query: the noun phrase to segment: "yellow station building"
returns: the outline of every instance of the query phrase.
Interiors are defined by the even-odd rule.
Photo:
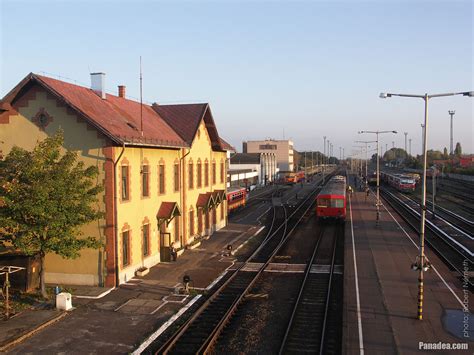
[[[78,259],[68,260],[52,254],[46,257],[46,282],[65,284],[115,286],[132,278],[136,272],[170,259],[170,247],[182,250],[226,225],[227,211],[225,195],[227,171],[226,151],[231,147],[219,137],[209,104],[147,105],[126,98],[124,86],[119,86],[118,96],[105,93],[105,73],[91,73],[91,87],[89,88],[30,73],[0,101],[0,154],[6,155],[14,145],[30,150],[40,141],[62,129],[65,137],[64,148],[78,152],[80,160],[89,165],[97,166],[100,172],[97,183],[102,183],[105,188],[98,200],[97,209],[105,212],[105,218],[83,227],[84,235],[95,237],[103,242],[104,247],[98,250],[84,249]]]

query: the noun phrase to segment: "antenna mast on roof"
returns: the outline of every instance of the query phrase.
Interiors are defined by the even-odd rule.
[[[142,64],[141,55],[140,57],[140,128],[142,138],[143,136],[143,108],[142,91]]]

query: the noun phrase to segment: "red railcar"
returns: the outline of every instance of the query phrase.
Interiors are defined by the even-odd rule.
[[[305,173],[304,171],[300,171],[296,173],[296,182],[304,182],[305,180]]]
[[[318,220],[327,220],[331,219],[344,222],[346,217],[346,178],[342,176],[334,176],[323,188],[317,197],[316,213]]]
[[[381,176],[382,180],[392,186],[396,189],[402,192],[413,191],[415,190],[416,184],[415,180],[413,177],[401,174],[394,174],[386,172],[381,172]]]
[[[247,197],[247,192],[246,188],[228,188],[226,196],[227,196],[227,200],[228,212],[231,212],[236,209],[240,207],[244,207],[246,205]]]

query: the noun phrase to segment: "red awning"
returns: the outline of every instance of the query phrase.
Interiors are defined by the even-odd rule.
[[[157,218],[160,226],[164,221],[168,225],[173,218],[177,216],[181,216],[181,212],[180,211],[177,203],[175,202],[162,202],[157,214]]]
[[[214,195],[210,192],[203,194],[199,194],[196,205],[198,207],[196,208],[201,208],[205,210],[208,210],[212,208],[215,202],[213,196]]]

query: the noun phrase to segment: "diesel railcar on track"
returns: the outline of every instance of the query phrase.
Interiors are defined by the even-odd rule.
[[[331,178],[327,184],[323,188],[317,197],[316,213],[318,221],[331,220],[344,222],[346,217],[346,177],[338,175]]]

